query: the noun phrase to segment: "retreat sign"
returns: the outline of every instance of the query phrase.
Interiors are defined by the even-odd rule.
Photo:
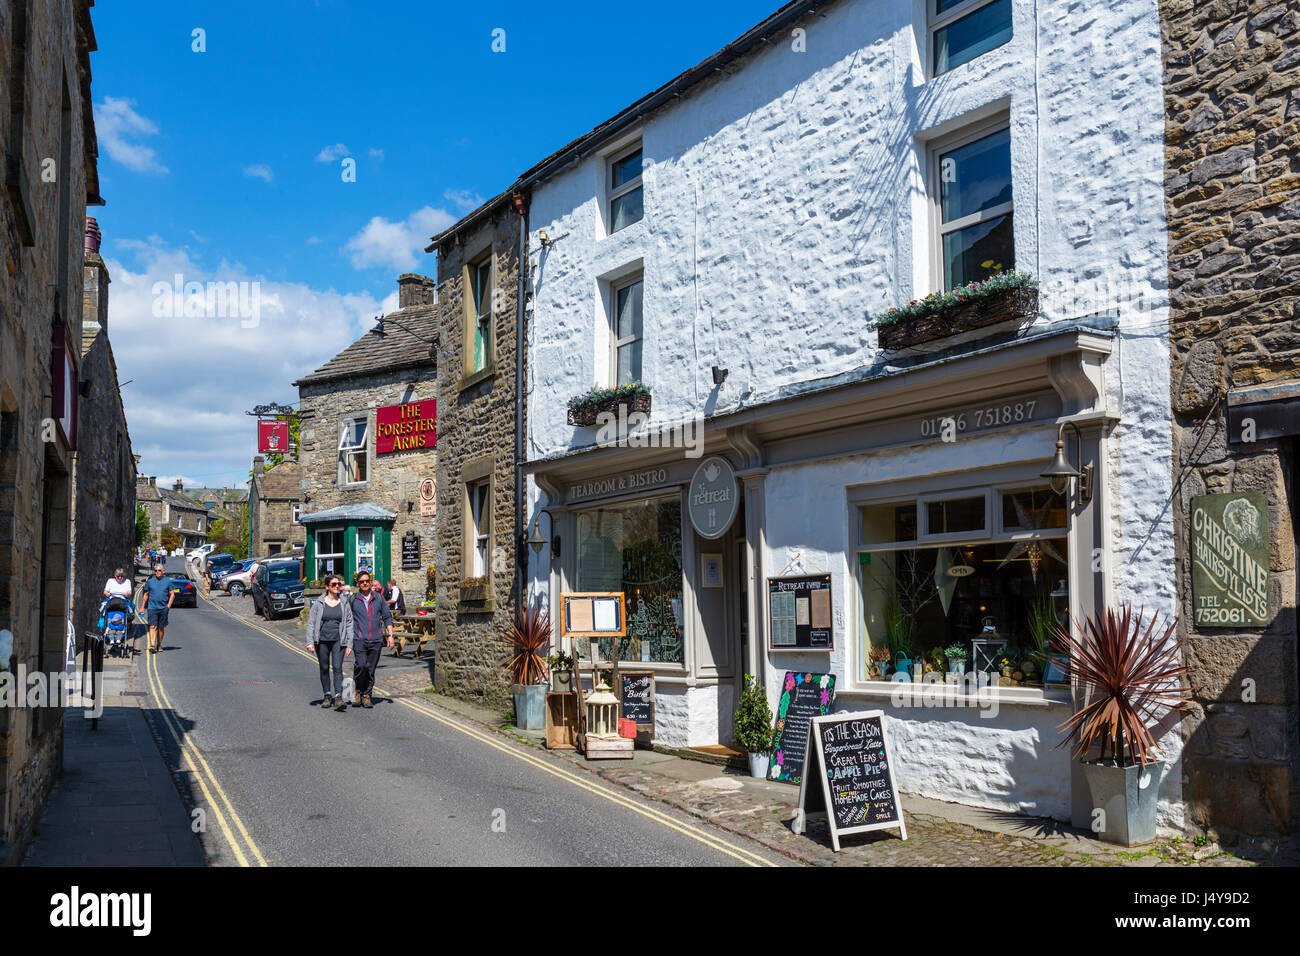
[[[436,399],[398,405],[381,407],[376,410],[376,454],[385,454],[400,451],[436,448]]]
[[[1191,545],[1194,615],[1194,625],[1198,627],[1255,627],[1268,625],[1268,598],[1269,526],[1266,492],[1253,491],[1199,496],[1192,499],[1191,523],[1192,531]]]

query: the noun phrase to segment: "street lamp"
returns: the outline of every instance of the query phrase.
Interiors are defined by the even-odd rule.
[[[1078,499],[1081,505],[1091,501],[1093,482],[1093,468],[1091,464],[1083,465],[1083,449],[1081,432],[1073,422],[1065,421],[1058,428],[1055,458],[1048,468],[1040,476],[1048,479],[1051,488],[1055,493],[1063,495],[1067,492],[1071,478],[1079,478]],[[1076,456],[1082,468],[1077,470],[1071,466],[1065,456],[1063,435],[1066,424],[1074,430]]]

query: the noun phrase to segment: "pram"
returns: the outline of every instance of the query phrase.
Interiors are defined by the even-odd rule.
[[[104,644],[106,654],[125,656],[129,654],[126,640],[131,627],[130,622],[136,612],[132,602],[120,596],[114,595],[104,600],[100,608],[99,627]]]

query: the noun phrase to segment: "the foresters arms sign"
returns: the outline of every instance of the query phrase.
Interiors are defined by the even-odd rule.
[[[400,451],[436,448],[436,399],[399,405],[379,407],[376,414],[376,455]]]
[[[1266,495],[1264,491],[1198,496],[1191,503],[1194,622],[1197,627],[1240,627],[1263,626],[1268,623],[1268,587],[1269,523]]]

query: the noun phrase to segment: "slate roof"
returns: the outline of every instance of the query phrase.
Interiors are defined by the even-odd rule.
[[[280,464],[267,470],[261,475],[254,478],[257,488],[258,497],[262,500],[275,499],[299,501],[302,495],[300,483],[301,477],[301,468],[298,462],[285,461]]]
[[[435,360],[429,356],[429,342],[437,338],[438,321],[436,304],[409,307],[386,315],[385,335],[382,339],[368,332],[313,372],[294,382],[294,387],[368,375],[397,369],[417,367],[436,367]],[[392,323],[400,322],[409,332]]]
[[[309,524],[333,521],[356,521],[393,520],[396,516],[395,512],[388,511],[375,504],[367,502],[360,504],[339,506],[311,514],[302,514],[299,519],[302,524]]]
[[[206,513],[206,507],[200,503],[193,500],[183,493],[179,493],[172,489],[157,488],[160,499],[166,502],[172,507]]]

